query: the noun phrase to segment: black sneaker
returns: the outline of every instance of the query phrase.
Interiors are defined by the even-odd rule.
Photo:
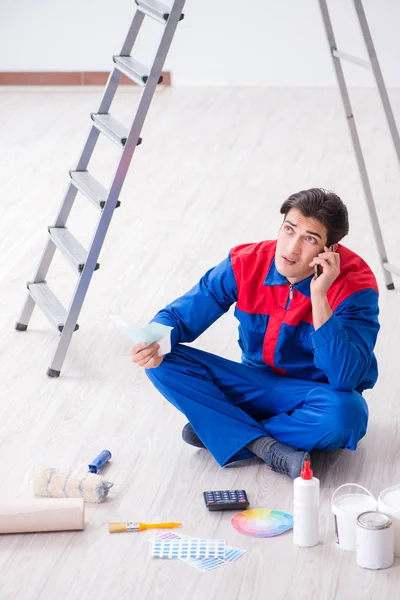
[[[195,447],[200,448],[205,448],[205,446],[195,432],[191,424],[187,423],[183,428],[182,433],[182,439],[188,444]]]
[[[270,466],[273,471],[287,475],[292,479],[299,477],[305,461],[310,460],[310,456],[308,452],[303,450],[298,450],[283,443],[277,442],[271,446],[271,450],[266,454],[265,461],[269,467]]]

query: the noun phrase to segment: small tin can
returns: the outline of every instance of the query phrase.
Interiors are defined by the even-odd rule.
[[[387,514],[376,511],[368,511],[360,514],[357,519],[356,536],[356,562],[360,567],[368,569],[382,569],[390,567],[393,563],[394,559],[394,532],[391,520]]]

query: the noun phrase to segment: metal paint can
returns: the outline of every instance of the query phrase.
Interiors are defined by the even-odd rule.
[[[368,569],[382,569],[390,567],[393,563],[394,559],[394,530],[391,519],[387,514],[376,511],[368,511],[361,514],[357,517],[356,536],[356,562],[360,567]]]
[[[400,485],[395,485],[383,490],[380,494],[378,500],[378,510],[389,515],[392,521],[394,529],[395,547],[395,556],[400,557]]]

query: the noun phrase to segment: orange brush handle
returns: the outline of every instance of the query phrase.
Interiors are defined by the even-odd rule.
[[[139,531],[150,529],[167,528],[171,528],[178,527],[182,525],[182,523],[176,522],[165,522],[163,523],[152,523],[148,524],[144,523],[139,523]]]

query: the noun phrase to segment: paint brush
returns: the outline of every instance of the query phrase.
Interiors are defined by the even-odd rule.
[[[109,531],[110,533],[135,531],[136,532],[145,530],[149,529],[168,528],[180,527],[183,523],[175,522],[153,523],[146,523],[127,521],[129,522],[115,522],[109,523]]]

